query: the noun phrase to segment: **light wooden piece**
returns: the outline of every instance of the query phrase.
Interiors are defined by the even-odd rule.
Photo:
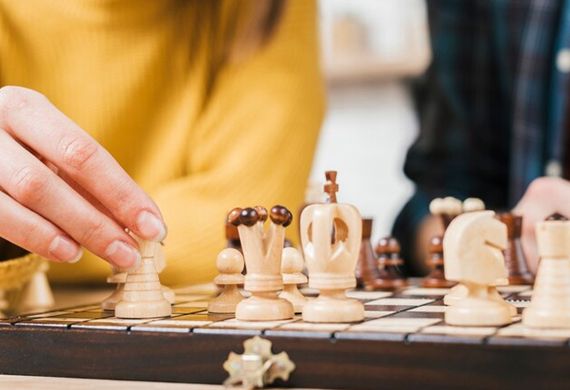
[[[166,259],[162,243],[154,246],[155,253],[153,258],[158,275],[165,269],[166,265]],[[175,304],[176,297],[174,291],[167,286],[161,285],[161,289],[166,300],[171,304]]]
[[[48,262],[43,262],[26,285],[23,290],[19,300],[18,309],[23,312],[48,309],[54,306],[54,302],[53,294],[52,292],[46,274],[49,268]]]
[[[462,284],[458,284],[452,288],[449,293],[444,296],[444,305],[450,306],[455,304],[468,296],[468,290],[466,286]],[[495,288],[491,287],[488,291],[489,297],[497,302],[506,304],[508,306],[511,316],[517,316],[517,310],[514,305],[510,304],[504,300],[496,288],[496,286],[501,286],[508,285],[508,280],[506,284],[504,280],[500,280],[495,283]]]
[[[528,327],[535,328],[570,328],[570,222],[566,220],[548,220],[537,224],[536,231],[538,250],[540,261],[530,305],[523,312],[523,324]]]
[[[356,322],[364,320],[364,306],[359,300],[347,298],[345,290],[356,287],[355,269],[361,244],[362,219],[356,207],[348,204],[336,204],[336,193],[338,189],[335,172],[327,172],[327,182],[324,189],[329,195],[329,204],[313,204],[305,208],[301,216],[301,238],[304,255],[309,275],[309,288],[319,289],[319,295],[316,299],[310,300],[304,305],[302,317],[305,322],[322,322],[326,323],[349,322]],[[331,232],[335,233],[331,243]]]
[[[308,279],[302,272],[304,264],[302,256],[297,249],[291,247],[283,249],[281,270],[284,284],[284,288],[279,297],[286,299],[293,305],[295,313],[301,313],[307,299],[298,289],[298,285],[307,283]]]
[[[102,301],[101,306],[103,310],[113,311],[118,303],[122,300],[124,291],[124,285],[126,281],[127,275],[126,271],[122,271],[113,267],[113,274],[107,278],[107,283],[112,283],[117,285],[116,289],[113,292],[109,297]]]
[[[507,277],[507,273],[502,252],[507,244],[507,233],[506,226],[494,218],[494,211],[474,211],[457,216],[450,224],[446,231],[443,242],[446,279],[456,281],[465,287],[468,295],[445,309],[445,320],[448,324],[466,326],[497,326],[512,323],[512,309],[496,291],[496,282]]]
[[[484,203],[481,199],[477,198],[471,197],[464,200],[462,205],[462,209],[463,213],[473,212],[477,211],[481,211],[485,210],[485,205]]]
[[[243,255],[237,249],[231,248],[226,248],[217,255],[216,266],[219,273],[214,280],[215,284],[222,287],[220,295],[208,303],[208,312],[215,313],[235,313],[237,304],[244,299],[238,288],[239,285],[244,283],[244,277],[242,273],[244,266],[244,262]]]
[[[119,318],[140,319],[166,317],[172,315],[172,309],[170,303],[165,299],[159,279],[155,261],[158,243],[147,241],[140,241],[139,244],[142,259],[141,264],[138,268],[132,271],[128,271],[122,300],[115,306],[115,316]]]
[[[232,213],[240,212],[236,219],[231,219],[238,229],[247,271],[244,284],[244,289],[251,293],[250,297],[240,302],[236,308],[236,319],[244,321],[269,321],[291,319],[294,314],[293,306],[289,301],[279,298],[278,294],[283,288],[283,279],[281,273],[281,259],[285,237],[285,227],[291,223],[292,215],[288,210],[281,206],[274,206],[271,211],[271,221],[268,232],[264,231],[263,226],[259,222],[267,217],[267,212],[261,207],[256,208],[236,209],[229,213],[228,219],[233,218]]]

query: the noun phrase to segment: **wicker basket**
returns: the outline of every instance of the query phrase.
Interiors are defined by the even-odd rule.
[[[19,289],[28,282],[34,273],[38,270],[40,266],[45,260],[37,254],[30,254],[20,258],[0,262],[0,290],[4,291],[15,290]]]

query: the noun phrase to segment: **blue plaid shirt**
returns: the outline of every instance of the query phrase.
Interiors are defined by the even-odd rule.
[[[565,165],[568,121],[570,66],[570,47],[570,0],[427,0],[433,56],[433,62],[424,76],[414,84],[413,88],[420,124],[420,134],[408,152],[404,172],[416,185],[416,192],[399,214],[392,232],[401,241],[404,258],[410,259],[413,252],[417,225],[428,213],[428,205],[432,198],[449,195],[464,198],[473,196],[482,198],[489,209],[509,209],[515,205],[533,179]]]

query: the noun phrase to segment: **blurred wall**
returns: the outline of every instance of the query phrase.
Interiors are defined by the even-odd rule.
[[[393,221],[399,210],[413,191],[413,185],[403,175],[402,168],[406,150],[417,134],[417,122],[410,98],[406,80],[423,72],[430,61],[429,45],[424,0],[320,0],[320,10],[323,68],[328,82],[328,111],[324,124],[311,176],[312,184],[318,188],[323,181],[323,172],[328,169],[339,170],[338,180],[340,187],[339,200],[355,204],[364,216],[374,218],[373,240],[389,233]]]

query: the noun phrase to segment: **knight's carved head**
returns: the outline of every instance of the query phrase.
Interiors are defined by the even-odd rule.
[[[446,231],[443,242],[445,266],[445,277],[450,280],[471,282],[482,284],[493,284],[499,279],[507,277],[507,272],[502,251],[507,247],[507,230],[506,225],[494,218],[494,211],[477,211],[460,215],[453,220]]]

